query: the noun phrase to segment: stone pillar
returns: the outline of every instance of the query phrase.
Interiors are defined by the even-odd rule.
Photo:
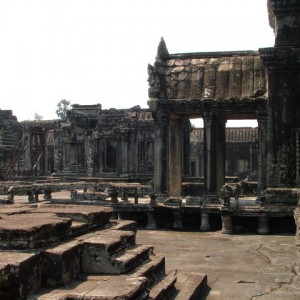
[[[299,188],[300,184],[300,134],[299,129],[296,129],[294,135],[295,133],[295,148],[296,166],[296,184]]]
[[[267,183],[268,187],[287,187],[295,184],[295,160],[293,150],[294,144],[291,133],[292,129],[300,127],[299,119],[300,101],[299,103],[300,93],[300,26],[299,1],[291,0],[268,0],[268,4],[270,24],[273,28],[275,35],[275,47],[265,48],[259,50],[261,58],[268,72],[268,100],[267,104],[268,116],[268,158]]]
[[[209,194],[213,194],[217,195],[224,183],[225,177],[225,121],[220,118],[218,119],[217,115],[210,111],[205,111],[204,114],[204,164],[205,186],[206,192]]]
[[[180,209],[174,209],[173,212],[173,225],[174,229],[179,229],[179,230],[183,229],[182,218],[182,213]]]
[[[168,127],[166,118],[155,117],[155,130],[154,153],[154,189],[157,193],[162,194],[167,191],[168,174],[167,172],[168,168],[167,163],[167,139],[168,141],[167,132]]]
[[[258,163],[258,186],[257,191],[258,197],[260,196],[267,187],[267,161],[268,163],[267,156],[267,122],[266,115],[258,115],[257,119],[258,123],[258,134],[259,142]]]
[[[225,128],[226,122],[224,119],[218,118],[217,125],[217,149],[216,153],[217,157],[216,156],[217,162],[217,175],[216,173],[217,181],[217,192],[219,195],[219,192],[221,188],[225,183],[225,145],[226,135]]]
[[[22,138],[22,140],[23,154],[22,168],[24,173],[26,174],[30,174],[32,173],[31,150],[31,133],[30,129],[27,128],[23,129]]]
[[[124,136],[122,137],[121,144],[121,158],[122,170],[122,174],[123,176],[128,174],[128,153],[127,144],[128,146],[127,134],[128,133],[124,132]]]
[[[222,233],[225,234],[232,234],[233,232],[232,221],[232,217],[229,211],[222,211],[221,215],[222,221]]]
[[[258,217],[258,228],[257,230],[258,234],[269,234],[270,230],[269,232],[269,226],[268,221],[269,219],[267,215],[264,214]]]
[[[201,216],[201,223],[200,230],[203,231],[210,231],[211,229],[209,219],[209,213],[205,211],[202,211]]]
[[[87,162],[87,171],[88,175],[93,176],[95,171],[94,169],[95,163],[95,146],[94,139],[90,137],[88,138],[87,139],[86,144]]]
[[[190,121],[188,120],[183,120],[183,166],[184,176],[191,176],[191,172],[190,163],[191,165],[190,158],[190,136],[191,130]]]
[[[62,132],[64,132],[60,129],[56,129],[55,131],[54,129],[54,169],[57,173],[57,171],[61,171],[63,168],[63,147]]]
[[[157,229],[157,224],[154,216],[154,212],[152,211],[147,211],[147,223],[146,228],[149,229]]]
[[[175,197],[182,197],[182,119],[170,119],[169,134],[169,192],[170,196]]]

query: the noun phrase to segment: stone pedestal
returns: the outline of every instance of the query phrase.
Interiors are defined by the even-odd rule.
[[[233,232],[232,222],[232,218],[231,214],[230,214],[227,212],[222,212],[221,216],[222,218],[222,233],[225,234],[232,234]]]
[[[207,212],[203,211],[202,210],[201,217],[201,223],[200,230],[203,231],[210,231],[211,229],[209,219],[209,214]]]

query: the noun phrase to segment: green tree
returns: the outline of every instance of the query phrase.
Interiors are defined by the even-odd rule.
[[[34,120],[42,120],[43,118],[44,117],[36,113],[34,115]]]
[[[70,110],[71,106],[70,101],[63,99],[57,104],[57,108],[56,113],[59,118],[63,120],[65,119],[67,115],[67,111]]]

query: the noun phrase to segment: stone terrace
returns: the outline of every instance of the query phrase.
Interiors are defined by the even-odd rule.
[[[136,244],[136,223],[132,221],[111,221],[112,209],[105,207],[39,203],[37,204],[22,204],[4,205],[0,207],[0,299],[132,299],[194,299],[206,290],[206,276],[202,274],[190,274],[186,279],[185,284],[178,290],[175,285],[177,277],[175,270],[165,274],[165,257],[154,254],[152,245]]]

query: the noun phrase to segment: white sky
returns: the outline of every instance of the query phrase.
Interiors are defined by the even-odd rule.
[[[266,0],[150,0],[15,0],[0,0],[0,109],[11,109],[20,121],[34,118],[35,113],[43,116],[43,120],[57,118],[55,111],[57,103],[64,98],[75,104],[102,104],[103,109],[113,108],[129,108],[135,105],[147,108],[148,93],[147,64],[154,63],[158,44],[163,35],[170,53],[214,51],[237,50],[256,50],[260,48],[274,46],[274,35],[268,24],[267,7]]]

